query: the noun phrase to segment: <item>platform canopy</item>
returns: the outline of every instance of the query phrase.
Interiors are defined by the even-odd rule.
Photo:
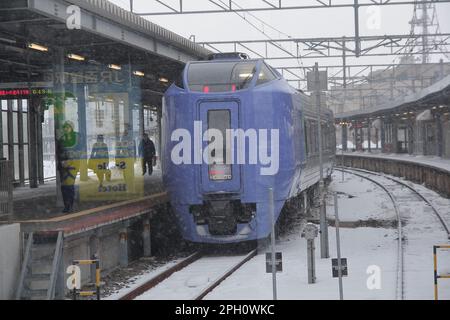
[[[151,104],[155,98],[160,102],[160,95],[177,76],[186,61],[204,59],[210,52],[202,47],[178,35],[129,12],[105,0],[71,0],[67,1],[57,0],[1,0],[0,8],[0,88],[8,89],[24,87],[50,87],[52,83],[45,83],[45,76],[54,66],[56,52],[63,50],[67,62],[69,56],[86,60],[77,62],[87,66],[105,65],[134,66],[132,72],[139,71],[142,78],[142,89],[143,103]],[[79,22],[79,29],[72,29],[76,22]],[[79,21],[75,18],[79,7]],[[34,45],[34,50],[30,50],[30,45]]]
[[[442,105],[450,105],[450,75],[449,75],[431,86],[415,93],[410,95],[404,96],[400,98],[383,104],[373,108],[368,109],[351,111],[335,115],[337,122],[349,120],[355,120],[371,118],[392,113],[401,113],[407,111],[413,111],[420,112]]]

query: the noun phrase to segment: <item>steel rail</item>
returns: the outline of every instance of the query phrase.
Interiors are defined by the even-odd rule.
[[[220,277],[193,299],[194,300],[202,300],[202,299],[216,288],[226,279],[234,273],[240,268],[247,262],[257,255],[257,249],[255,249],[252,251],[245,257],[234,266],[228,270]]]
[[[204,257],[203,253],[197,252],[190,256],[174,266],[167,270],[163,272],[119,298],[119,300],[132,300],[148,291],[152,289],[162,282],[168,279],[176,272],[180,271],[190,265]],[[192,298],[192,300],[201,300],[208,294],[218,287],[221,283],[235,272],[247,262],[257,255],[257,248],[249,253],[237,263],[225,272],[219,277],[210,285]]]
[[[440,222],[445,230],[447,234],[448,239],[450,239],[450,227],[444,219],[441,214],[436,208],[431,201],[422,194],[406,183],[402,181],[392,177],[385,175],[358,168],[348,168],[348,169],[361,172],[379,176],[385,178],[402,185],[412,191],[416,194],[425,202],[429,205]]]
[[[196,252],[167,270],[154,277],[143,284],[134,289],[130,292],[119,298],[119,300],[133,300],[138,296],[150,290],[156,286],[163,281],[169,278],[173,274],[185,268],[196,261],[198,261],[202,256],[201,252]]]
[[[397,258],[397,275],[396,296],[398,300],[404,300],[404,263],[403,242],[402,223],[401,219],[400,210],[395,197],[390,190],[389,190],[381,183],[364,175],[353,172],[351,172],[352,169],[347,169],[336,168],[336,170],[346,172],[370,181],[375,184],[381,188],[387,193],[391,200],[393,204],[396,214],[398,223],[397,224],[398,241]]]

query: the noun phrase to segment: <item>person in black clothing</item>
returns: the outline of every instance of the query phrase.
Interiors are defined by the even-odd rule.
[[[64,207],[63,213],[67,213],[72,211],[75,197],[75,188],[76,178],[79,171],[83,144],[79,134],[74,131],[74,124],[70,121],[66,121],[63,126],[63,135],[58,139],[56,144],[57,156],[57,165],[60,176],[62,197],[63,197]]]
[[[143,174],[144,176],[147,171],[147,167],[148,165],[148,169],[149,175],[152,175],[153,171],[153,159],[156,155],[156,151],[154,143],[149,138],[148,134],[144,133],[143,138],[139,146],[139,155],[142,159],[143,169]]]

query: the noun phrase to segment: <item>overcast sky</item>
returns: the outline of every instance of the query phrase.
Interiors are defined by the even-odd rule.
[[[352,7],[327,9],[280,11],[269,11],[253,12],[252,14],[280,30],[282,35],[271,29],[247,14],[246,18],[273,38],[300,37],[331,37],[354,36],[354,15]],[[208,41],[262,39],[267,39],[264,35],[256,30],[235,13],[218,14],[155,16],[146,17],[151,21],[188,38],[192,35],[196,36],[196,42]],[[360,35],[409,34],[410,30],[409,22],[413,15],[413,5],[400,5],[380,7],[380,29],[369,29],[367,23],[371,13],[368,12],[366,7],[360,8]],[[436,5],[441,32],[450,34],[450,3]],[[154,0],[134,0],[134,8],[136,12],[168,11]],[[184,0],[184,10],[194,10],[215,7],[206,0]],[[349,63],[359,64],[366,63],[392,63],[393,57],[383,57],[381,58],[350,59]],[[262,0],[234,0],[237,4],[248,7],[261,5]],[[284,0],[285,5],[311,4],[318,3],[314,0]],[[129,0],[111,0],[115,3],[129,10]],[[301,63],[306,66],[313,65],[315,61],[311,59],[304,59]],[[178,0],[163,0],[176,8],[179,2]],[[338,63],[339,60],[330,61],[320,60],[319,63],[325,64]],[[350,0],[335,0],[335,3],[348,3]],[[271,61],[272,65],[279,66],[281,61]],[[292,61],[294,65],[301,62]],[[225,0],[215,0],[219,2]],[[289,49],[289,45],[284,45]]]

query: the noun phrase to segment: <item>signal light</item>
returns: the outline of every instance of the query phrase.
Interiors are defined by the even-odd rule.
[[[208,86],[204,86],[203,91],[205,93],[209,93],[210,92],[210,88]]]

